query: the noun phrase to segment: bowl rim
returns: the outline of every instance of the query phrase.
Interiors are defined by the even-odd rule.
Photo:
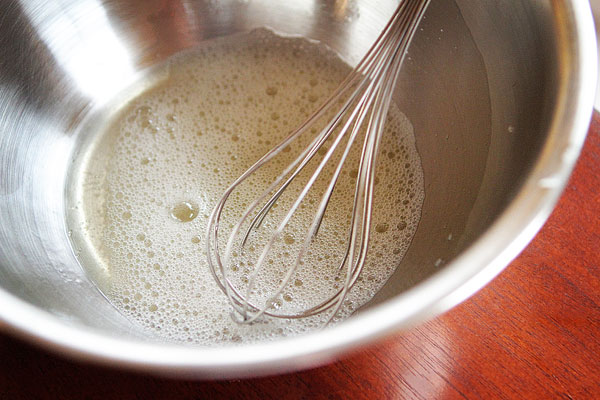
[[[333,360],[342,353],[374,341],[400,328],[406,328],[437,315],[469,297],[503,270],[533,238],[551,213],[568,180],[585,140],[593,107],[597,69],[595,30],[589,3],[576,0],[552,3],[555,19],[560,19],[556,26],[560,72],[557,99],[549,130],[549,136],[531,173],[513,200],[481,237],[437,273],[395,298],[363,312],[335,327],[305,335],[270,342],[228,347],[192,347],[173,344],[141,342],[100,333],[89,328],[65,323],[58,318],[0,289],[0,329],[59,354],[94,363],[182,377],[209,378],[226,378],[256,376],[308,368]]]

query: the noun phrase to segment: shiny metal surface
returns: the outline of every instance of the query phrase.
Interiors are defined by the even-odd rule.
[[[529,241],[547,218],[567,179],[585,137],[594,98],[596,71],[596,47],[589,3],[577,0],[524,0],[501,4],[495,1],[433,1],[410,50],[394,97],[414,126],[425,175],[426,197],[420,226],[407,255],[392,278],[369,306],[339,326],[305,336],[241,347],[195,348],[154,342],[116,312],[85,275],[71,251],[65,224],[65,180],[78,139],[77,126],[85,115],[111,99],[121,89],[144,76],[145,69],[208,38],[263,26],[324,41],[354,64],[361,58],[397,5],[397,1],[307,1],[227,0],[220,1],[106,0],[6,0],[0,3],[0,327],[63,354],[116,366],[125,366],[163,373],[204,377],[248,376],[314,366],[396,329],[405,329],[460,302],[493,278]]]

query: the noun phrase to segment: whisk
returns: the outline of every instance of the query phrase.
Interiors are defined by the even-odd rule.
[[[430,0],[402,0],[375,43],[355,68],[322,105],[282,141],[263,156],[230,185],[217,203],[209,218],[206,239],[207,262],[215,281],[226,296],[233,310],[232,316],[240,323],[252,323],[262,316],[291,319],[308,317],[331,310],[326,324],[338,314],[345,298],[363,270],[369,246],[377,154],[397,77],[408,47]],[[366,129],[360,155],[350,222],[345,251],[339,266],[339,271],[346,270],[343,285],[330,297],[307,309],[292,313],[275,312],[273,303],[288,284],[301,264],[311,242],[316,236],[349,153],[361,130]],[[263,304],[255,304],[250,299],[257,277],[275,244],[281,237],[288,223],[327,164],[333,161],[333,154],[341,143],[343,150],[319,203],[312,221],[293,263],[288,267],[278,286]],[[229,234],[224,253],[220,252],[218,239],[223,211],[230,196],[245,181],[276,156],[302,134],[314,127],[321,117],[334,110],[333,116],[300,153],[246,209]],[[227,273],[234,249],[245,249],[252,231],[258,229],[267,215],[284,192],[319,151],[324,155],[262,249],[244,289],[235,286]],[[328,139],[333,141],[329,148],[323,147]]]

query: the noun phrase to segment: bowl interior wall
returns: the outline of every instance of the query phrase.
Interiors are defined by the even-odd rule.
[[[373,42],[395,7],[396,1],[266,1],[191,1],[125,0],[119,1],[63,0],[49,1],[2,1],[0,27],[0,288],[67,321],[116,335],[144,336],[115,310],[84,274],[71,250],[65,225],[65,180],[78,142],[77,127],[85,115],[142,75],[146,69],[183,50],[189,49],[210,38],[266,26],[283,33],[306,36],[327,43],[351,63],[356,63]],[[442,266],[470,245],[502,211],[521,184],[544,142],[556,72],[552,35],[539,27],[551,27],[548,2],[519,1],[501,6],[491,0],[433,1],[412,44],[394,98],[413,124],[425,175],[426,195],[421,222],[410,249],[397,271],[370,306],[383,302],[437,272]]]

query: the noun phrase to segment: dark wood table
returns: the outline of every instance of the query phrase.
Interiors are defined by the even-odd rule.
[[[548,222],[529,246],[498,278],[470,299],[440,317],[406,333],[401,333],[332,365],[298,373],[258,379],[214,382],[181,381],[157,378],[77,363],[55,356],[6,336],[0,336],[0,399],[168,399],[191,398],[295,399],[314,398],[342,399],[413,398],[431,399],[464,398],[472,399],[511,398],[547,399],[552,398],[600,399],[600,115],[596,113],[581,157],[566,191]]]

